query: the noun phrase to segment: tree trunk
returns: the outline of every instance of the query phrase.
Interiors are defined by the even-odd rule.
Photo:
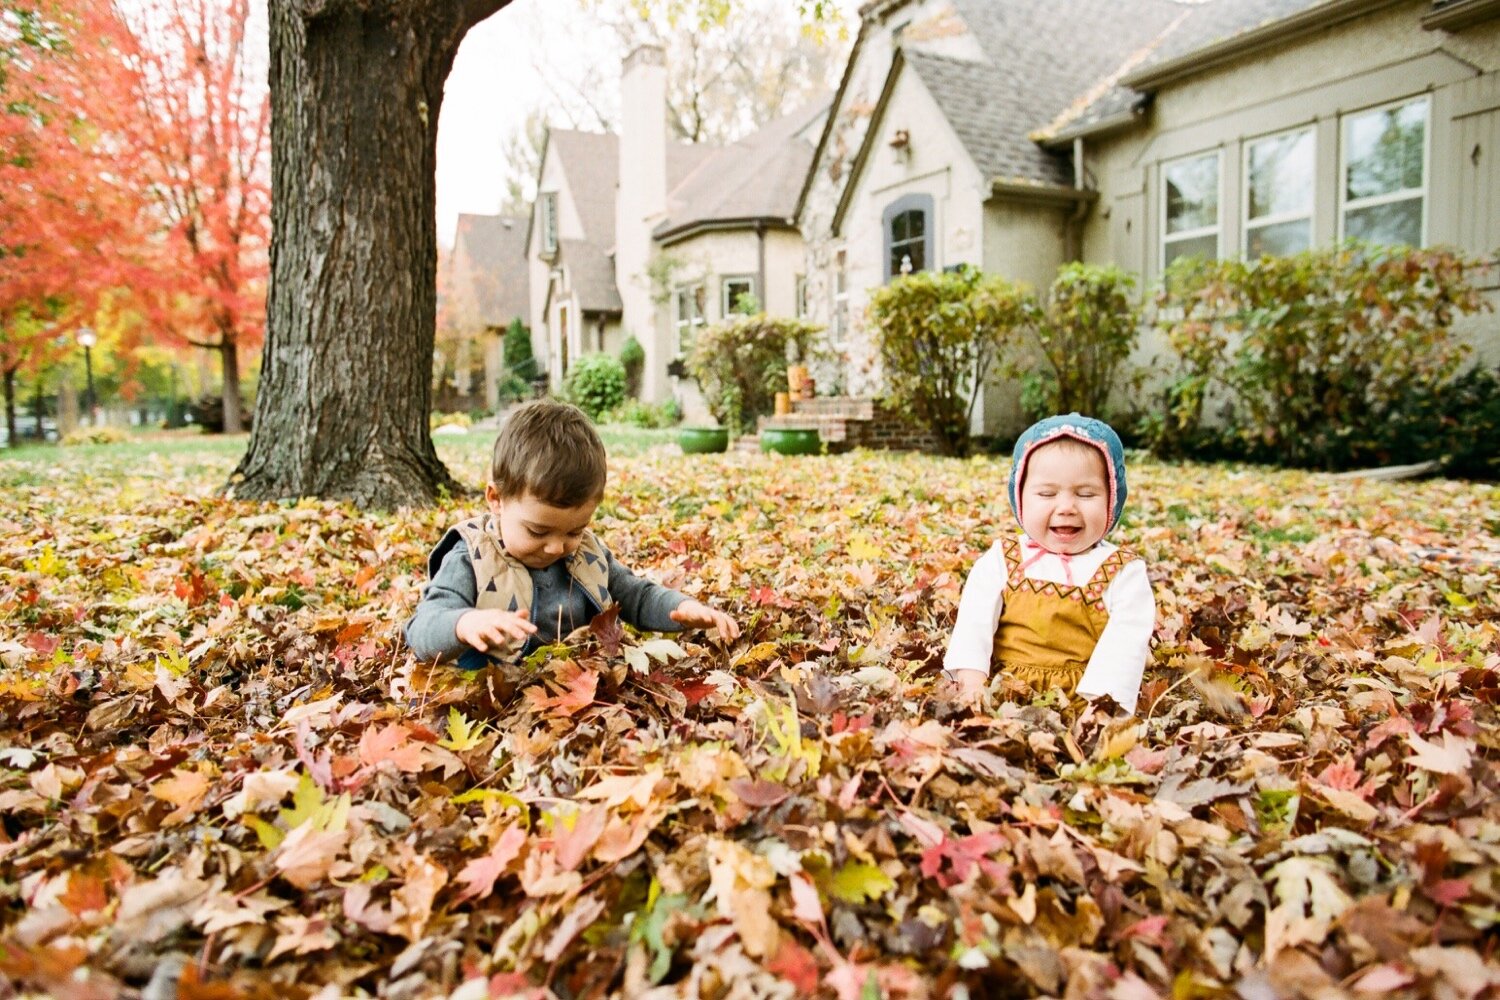
[[[243,405],[240,388],[239,360],[237,350],[237,342],[232,331],[221,330],[219,350],[221,359],[223,426],[225,433],[241,433],[244,429],[242,417]]]
[[[7,367],[4,371],[4,399],[8,446],[13,448],[18,446],[18,430],[14,397],[16,369]]]
[[[462,37],[473,24],[504,6],[508,0],[270,0],[270,24],[273,175],[271,273],[265,346],[253,430],[248,449],[227,489],[235,496],[262,499],[320,496],[381,508],[433,502],[441,489],[460,489],[436,455],[428,428],[436,304],[435,139],[443,85]]]

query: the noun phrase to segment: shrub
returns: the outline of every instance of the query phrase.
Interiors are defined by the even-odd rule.
[[[674,426],[681,421],[681,409],[675,400],[669,399],[659,404],[648,404],[632,399],[604,416],[602,422],[621,423],[648,429],[665,428]]]
[[[699,331],[685,367],[697,381],[710,411],[718,421],[736,434],[754,430],[757,417],[773,413],[776,392],[785,390],[789,350],[805,360],[813,350],[813,340],[823,327],[805,321],[760,315],[740,316]]]
[[[432,412],[429,416],[429,427],[431,431],[443,426],[456,426],[466,428],[472,426],[473,420],[470,414],[465,412],[454,412],[450,413]]]
[[[886,387],[885,398],[887,404],[935,433],[945,454],[966,456],[970,451],[969,426],[979,387],[1001,361],[1010,342],[1032,315],[1030,300],[1020,289],[999,277],[983,275],[978,269],[967,266],[957,272],[918,272],[901,277],[873,293],[868,314],[877,339]]]
[[[1061,268],[1049,292],[1046,307],[1029,327],[1046,366],[1025,374],[1023,405],[1032,419],[1056,413],[1081,412],[1106,419],[1109,396],[1116,387],[1124,366],[1139,337],[1140,310],[1134,296],[1134,277],[1117,267],[1068,263]],[[1130,380],[1138,384],[1140,376]]]
[[[563,390],[567,398],[597,421],[604,412],[619,406],[625,400],[625,371],[619,359],[610,354],[596,353],[579,357],[567,373]]]
[[[124,431],[118,428],[109,426],[81,427],[70,432],[63,437],[60,443],[64,446],[103,445],[121,443],[128,440],[129,435]]]
[[[626,396],[632,399],[639,398],[641,387],[641,379],[646,358],[643,347],[632,334],[623,343],[620,351],[619,358],[624,370],[626,379]]]
[[[505,371],[499,384],[499,393],[502,399],[524,399],[530,397],[532,381],[540,374],[533,354],[529,329],[518,318],[514,318],[507,328],[502,340],[502,358]]]
[[[1155,448],[1162,453],[1199,451],[1213,441],[1203,427],[1205,402],[1214,391],[1225,397],[1220,438],[1248,458],[1298,466],[1337,469],[1422,457],[1398,451],[1397,438],[1410,442],[1438,433],[1435,415],[1423,412],[1422,399],[1452,381],[1465,353],[1449,334],[1456,316],[1483,308],[1483,302],[1464,276],[1471,264],[1451,251],[1347,245],[1284,257],[1173,263],[1158,297],[1156,323],[1179,358],[1179,370],[1163,396],[1163,410],[1145,428]]]

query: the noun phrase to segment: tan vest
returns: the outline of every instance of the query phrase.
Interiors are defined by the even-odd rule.
[[[1013,535],[1003,542],[1007,572],[1002,611],[993,646],[992,668],[1023,680],[1039,692],[1059,687],[1071,693],[1081,679],[1109,618],[1102,597],[1116,574],[1136,556],[1118,548],[1106,558],[1083,585],[1077,586],[1027,578],[1021,569],[1022,554],[1018,538]]]
[[[476,609],[497,609],[515,612],[521,609],[532,610],[535,588],[528,568],[504,550],[497,518],[488,513],[459,523],[453,527],[467,545],[477,586]],[[608,589],[608,552],[592,531],[585,530],[578,548],[565,561],[566,570],[600,612],[613,604]],[[525,644],[518,640],[509,640],[504,648],[490,651],[488,655],[492,660],[512,662],[518,659]]]

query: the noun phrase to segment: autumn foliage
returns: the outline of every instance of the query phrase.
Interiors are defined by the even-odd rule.
[[[1495,717],[1500,694],[1500,550],[1493,537],[1500,497],[1459,482],[1378,483],[1256,470],[1136,463],[1122,540],[1148,558],[1160,609],[1157,649],[1135,720],[999,681],[979,711],[952,702],[937,669],[966,569],[1011,521],[1002,499],[1005,462],[857,455],[810,460],[734,454],[714,463],[668,455],[617,460],[596,527],[623,560],[735,610],[747,633],[731,648],[700,635],[635,637],[608,618],[521,668],[471,675],[413,662],[397,636],[416,599],[426,550],[461,506],[383,518],[330,503],[255,506],[211,496],[231,458],[210,459],[192,478],[167,472],[168,462],[94,456],[54,475],[0,461],[0,482],[15,501],[0,518],[0,886],[0,969],[24,990],[99,998],[177,975],[179,996],[538,996],[935,997],[967,996],[1170,997],[1494,996],[1495,915],[1500,904]],[[475,449],[462,471],[477,479],[485,457]]]

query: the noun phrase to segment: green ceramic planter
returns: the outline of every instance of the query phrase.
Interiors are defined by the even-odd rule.
[[[818,430],[812,429],[767,428],[759,432],[760,448],[766,452],[774,452],[786,455],[805,455],[821,453],[822,448]]]
[[[678,443],[685,454],[723,453],[727,450],[729,437],[727,428],[717,427],[685,427],[678,430]]]

